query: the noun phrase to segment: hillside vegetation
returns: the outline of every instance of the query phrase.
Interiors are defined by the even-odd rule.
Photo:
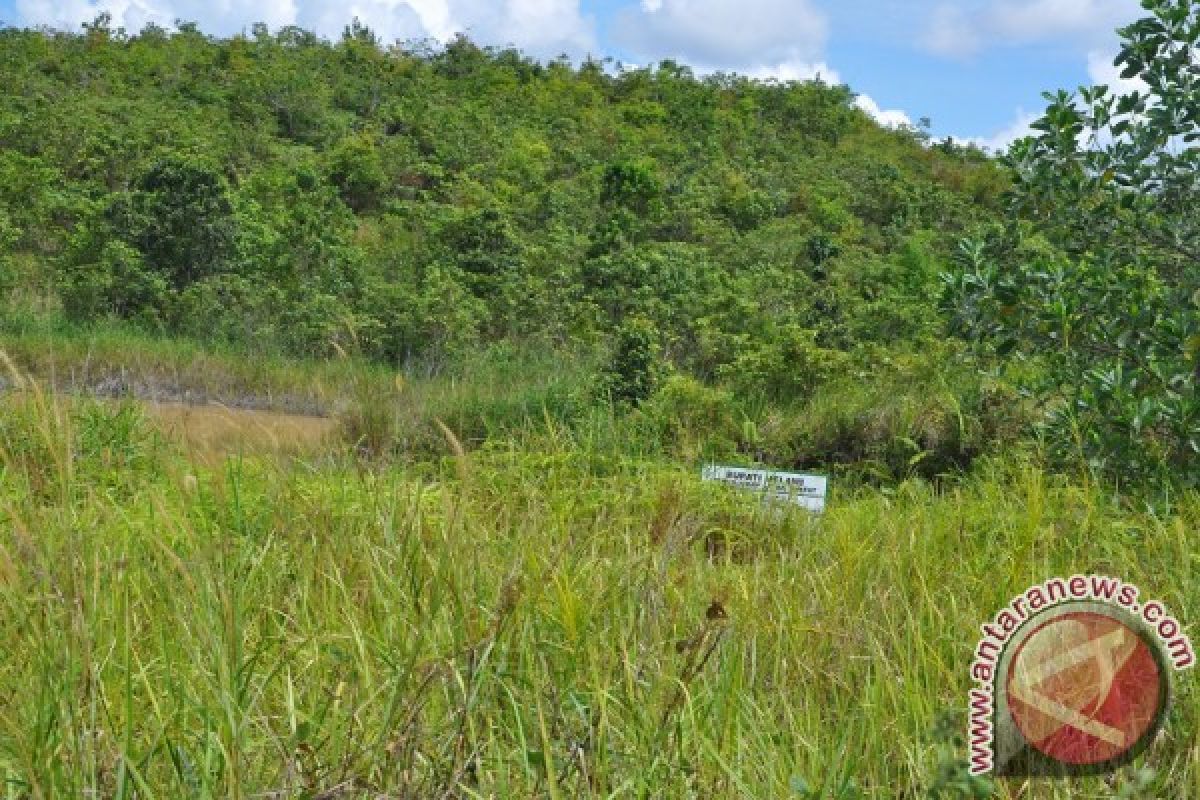
[[[0,634],[0,795],[16,798],[787,798],[1191,798],[1200,796],[1200,694],[1180,675],[1164,735],[1133,764],[1106,778],[1030,785],[968,777],[963,737],[971,655],[982,623],[1028,585],[1074,572],[1117,575],[1165,602],[1186,627],[1199,620],[1200,354],[1200,151],[1179,145],[1200,140],[1200,8],[1188,0],[1145,0],[1148,16],[1122,32],[1121,69],[1145,89],[1052,94],[1034,133],[1002,158],[871,120],[848,87],[695,75],[682,64],[545,63],[459,38],[443,46],[384,43],[356,22],[332,43],[295,27],[216,39],[189,25],[127,33],[102,16],[79,33],[0,29]],[[712,462],[818,470],[834,478],[826,514],[784,513],[698,479],[701,464]],[[168,423],[189,402],[229,427],[198,446]],[[295,413],[296,441],[240,408]]]
[[[678,361],[710,374],[771,344],[813,339],[824,349],[918,337],[935,325],[929,302],[937,266],[967,227],[993,210],[1005,178],[976,152],[925,147],[920,133],[883,131],[853,106],[849,89],[813,83],[768,86],[728,75],[699,80],[675,64],[612,74],[600,63],[540,65],[513,51],[481,50],[463,38],[438,51],[381,47],[369,30],[354,26],[335,44],[295,29],[216,41],[187,26],[171,35],[152,28],[130,37],[99,20],[83,36],[4,30],[0,43],[4,75],[0,146],[5,236],[16,256],[20,284],[58,301],[71,320],[119,317],[151,330],[323,356],[347,351],[395,363],[443,356],[486,340],[535,336],[586,342],[638,318],[654,324]]]
[[[854,106],[850,90],[817,82],[766,85],[730,75],[699,79],[676,63],[629,71],[602,64],[536,63],[511,50],[483,50],[462,38],[439,50],[383,46],[357,24],[334,44],[293,28],[216,41],[193,28],[115,32],[102,17],[81,35],[0,30],[3,107],[0,117],[0,227],[9,244],[5,327],[33,370],[67,333],[117,326],[132,361],[142,339],[171,335],[238,352],[359,359],[418,375],[454,374],[482,345],[502,347],[493,360],[537,350],[543,362],[575,363],[572,408],[604,401],[637,405],[667,383],[666,403],[696,418],[724,407],[729,422],[708,448],[793,464],[843,462],[895,478],[928,451],[925,475],[967,465],[1005,421],[988,418],[1004,387],[982,385],[970,367],[956,369],[964,348],[945,343],[938,274],[951,263],[960,237],[997,215],[1005,174],[979,152],[930,143],[920,130],[884,131]],[[796,412],[826,387],[831,398],[815,414],[838,417],[836,429],[810,430]],[[914,419],[930,397],[941,398],[931,419]]]

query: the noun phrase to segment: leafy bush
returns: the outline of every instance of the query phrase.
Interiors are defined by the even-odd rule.
[[[753,230],[777,213],[777,205],[768,192],[753,188],[741,175],[728,175],[717,203],[717,208],[737,230],[744,232]]]
[[[65,502],[90,485],[119,498],[125,498],[162,469],[166,450],[164,443],[151,428],[140,406],[130,403],[114,403],[89,400],[61,400],[47,394],[37,385],[26,382],[26,391],[0,397],[0,473],[8,490],[15,495],[17,488],[36,503]]]
[[[1029,433],[1033,417],[1029,406],[1010,385],[974,377],[961,367],[949,371],[933,366],[936,356],[898,359],[890,364],[874,364],[870,381],[862,382],[843,378],[824,387],[809,402],[789,410],[768,411],[758,430],[765,461],[811,468],[829,467],[873,481],[891,482],[913,474],[928,478],[963,472],[980,456],[1014,446]]]
[[[19,232],[4,209],[0,207],[0,301],[6,300],[8,292],[15,286],[15,266],[12,254],[12,247],[19,238]]]
[[[848,354],[819,346],[816,342],[816,332],[792,324],[762,342],[754,342],[730,364],[718,370],[722,379],[738,389],[740,394],[751,396],[760,395],[779,402],[794,403],[806,401],[830,379],[846,370],[850,362]]]
[[[816,267],[821,267],[826,262],[840,254],[840,248],[828,235],[821,233],[810,236],[806,245],[806,251],[809,261]]]
[[[1008,157],[1015,172],[1014,211],[1025,215],[1062,254],[1047,258],[1020,258],[1026,228],[1016,225],[1002,235],[966,245],[960,270],[947,278],[947,297],[963,332],[999,352],[1037,360],[1044,380],[1029,387],[1045,398],[1053,413],[1046,430],[1060,463],[1084,465],[1107,477],[1139,484],[1200,486],[1200,276],[1194,268],[1200,249],[1200,229],[1195,210],[1200,201],[1200,166],[1195,149],[1180,151],[1176,143],[1200,141],[1200,71],[1195,58],[1196,31],[1200,29],[1200,7],[1187,0],[1145,0],[1149,15],[1121,30],[1122,47],[1115,63],[1124,79],[1140,79],[1140,88],[1118,95],[1105,85],[1054,94],[1044,116],[1033,124],[1034,135],[1015,144]]]
[[[77,262],[62,275],[61,296],[64,309],[71,318],[78,320],[88,320],[109,315],[124,319],[152,319],[161,311],[170,288],[167,279],[160,273],[148,268],[141,253],[126,243],[118,240],[111,240],[101,245],[95,261]]]
[[[338,189],[344,202],[356,212],[375,208],[380,204],[387,182],[387,178],[382,159],[374,142],[363,134],[345,139],[333,150],[330,159],[330,179]]]
[[[155,163],[138,181],[133,192],[117,196],[107,214],[115,236],[139,252],[148,269],[161,275],[177,290],[201,278],[221,272],[229,267],[236,254],[236,229],[232,206],[222,177],[213,168],[179,157],[171,157]]]
[[[647,160],[615,163],[605,167],[602,180],[602,198],[605,203],[626,207],[644,214],[658,198],[662,190],[661,183],[655,173],[655,165]]]
[[[614,404],[636,406],[653,394],[662,379],[663,369],[658,333],[653,324],[643,318],[635,318],[626,322],[616,331],[613,352],[607,365],[600,378],[601,393]]]
[[[260,347],[273,347],[286,351],[279,325],[279,310],[283,305],[282,293],[276,287],[268,286],[239,275],[228,274],[210,277],[193,283],[177,295],[170,304],[170,318],[172,329],[197,340],[218,343],[240,343],[252,338],[258,341]]]
[[[736,452],[746,431],[746,421],[741,407],[731,392],[725,389],[706,387],[694,378],[673,374],[665,380],[655,393],[642,404],[640,411],[650,436],[687,461],[693,461],[702,457],[728,456]]]

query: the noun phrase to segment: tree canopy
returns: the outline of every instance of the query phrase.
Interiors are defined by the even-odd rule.
[[[1120,30],[1122,47],[1114,63],[1134,86],[1127,91],[1103,85],[1047,94],[1046,114],[1032,126],[1037,133],[1014,146],[1008,159],[1015,176],[1012,225],[979,246],[952,293],[964,328],[1005,353],[1018,353],[1042,367],[1034,389],[1052,399],[1050,441],[1064,457],[1081,456],[1091,465],[1133,483],[1166,479],[1200,486],[1200,258],[1200,118],[1200,7],[1189,0],[1144,0],[1149,15]]]
[[[502,338],[537,336],[599,343],[634,319],[652,326],[663,354],[709,376],[776,331],[805,329],[819,346],[834,350],[931,334],[937,317],[930,298],[937,271],[919,266],[899,285],[891,278],[951,252],[956,238],[995,213],[1006,179],[980,152],[948,146],[931,149],[922,130],[883,130],[855,106],[850,89],[818,82],[762,83],[727,74],[701,78],[674,62],[629,71],[599,62],[534,61],[513,50],[481,48],[462,36],[443,47],[384,44],[357,21],[335,42],[292,27],[218,40],[189,25],[127,33],[102,16],[79,33],[0,30],[0,176],[0,228],[21,272],[81,322],[114,316],[158,330],[315,355],[353,351],[396,364]],[[884,295],[897,313],[871,322]]]

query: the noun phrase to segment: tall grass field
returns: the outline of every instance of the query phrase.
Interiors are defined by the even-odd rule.
[[[782,514],[700,480],[698,465],[614,447],[611,438],[530,415],[527,435],[472,444],[441,424],[441,454],[416,461],[376,459],[350,444],[297,458],[245,451],[201,462],[157,427],[138,404],[57,396],[15,372],[24,388],[0,399],[0,796],[7,798],[926,798],[1200,797],[1200,698],[1184,674],[1164,736],[1116,776],[1061,783],[968,781],[963,740],[970,660],[982,623],[1031,583],[1083,571],[1118,575],[1162,600],[1184,623],[1200,619],[1199,559],[1193,543],[1200,501],[1187,495],[1151,512],[1117,504],[1101,489],[1055,477],[1020,459],[980,463],[969,477],[936,485],[916,478],[884,489],[835,483],[825,515]]]

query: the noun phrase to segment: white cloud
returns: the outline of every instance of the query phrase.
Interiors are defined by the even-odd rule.
[[[950,137],[960,144],[972,144],[990,152],[1001,153],[1006,152],[1012,143],[1034,133],[1031,125],[1042,115],[1018,108],[1013,120],[1003,128],[991,136],[983,137]]]
[[[337,36],[343,27],[355,18],[372,29],[385,42],[429,37],[444,40],[452,37],[457,27],[446,2],[395,3],[384,0],[358,0],[344,5],[310,0],[306,2],[302,4],[291,22],[329,37]]]
[[[980,46],[979,35],[974,24],[961,7],[944,5],[935,9],[928,30],[922,40],[925,47],[934,53],[955,58],[964,58],[977,52]]]
[[[987,0],[981,3],[943,3],[934,9],[921,42],[929,51],[950,57],[963,58],[973,55],[990,46],[1016,45],[1043,42],[1067,42],[1092,46],[1111,39],[1116,28],[1137,18],[1141,12],[1138,0]]]
[[[1064,36],[1109,36],[1115,28],[1137,16],[1140,6],[1135,0],[1011,0],[995,4],[991,14],[991,23],[996,32],[1004,38],[1017,42],[1042,40]]]
[[[867,95],[861,94],[856,97],[855,103],[857,107],[864,111],[882,125],[886,127],[913,127],[913,123],[909,115],[901,110],[890,110],[882,109],[874,99]]]
[[[652,61],[664,58],[674,58],[687,63],[709,65],[715,69],[738,71],[745,74],[782,65],[810,63],[820,58],[828,31],[827,18],[807,0],[643,0],[639,6],[618,11],[613,28],[615,41],[643,60]]]
[[[842,83],[839,73],[823,61],[813,62],[796,59],[790,59],[771,65],[761,65],[738,71],[747,77],[763,81],[772,80],[783,82],[815,80],[819,78],[827,84],[836,85]],[[717,71],[711,69],[702,69],[698,71],[702,74]]]
[[[1112,64],[1115,57],[1112,45],[1115,29],[1137,18],[1141,9],[1137,0],[990,0],[967,11],[958,6],[943,5],[934,15],[923,42],[926,48],[941,55],[956,58],[970,57],[989,45],[1019,45],[1042,41],[1065,42],[1086,48],[1087,72],[1091,84],[1107,84],[1114,93],[1123,94],[1135,89],[1146,89],[1139,79],[1121,79],[1119,69]],[[1018,109],[1015,118],[999,132],[987,137],[950,137],[963,144],[973,144],[993,152],[1004,152],[1016,140],[1035,133],[1030,127],[1042,114]]]
[[[327,37],[338,37],[345,26],[356,17],[387,41],[432,37],[442,42],[463,31],[482,44],[516,45],[537,56],[554,56],[564,52],[579,56],[595,47],[594,20],[581,12],[580,0],[350,0],[260,0],[252,4],[230,0],[16,0],[17,22],[26,25],[44,25],[73,30],[105,11],[112,15],[114,24],[134,33],[150,22],[169,27],[178,19],[197,22],[206,33],[227,34],[245,29],[254,22],[265,22],[273,28],[296,23]]]
[[[263,22],[276,27],[295,22],[297,10],[293,0],[264,0],[248,8],[231,0],[119,0],[17,0],[15,5],[18,22],[29,25],[46,25],[57,28],[72,30],[106,12],[112,16],[114,26],[123,27],[130,32],[140,31],[148,22],[170,27],[178,19],[199,22],[207,30],[222,32],[238,30],[252,22]]]
[[[1115,55],[1109,51],[1093,50],[1088,53],[1087,60],[1088,75],[1093,85],[1107,85],[1112,93],[1120,95],[1135,91],[1146,91],[1148,87],[1143,81],[1136,77],[1128,79],[1120,77],[1121,69],[1113,64]]]
[[[575,54],[596,48],[592,20],[582,15],[579,0],[507,0],[503,17],[498,27],[503,43],[516,43],[535,53],[554,55],[564,52]]]

